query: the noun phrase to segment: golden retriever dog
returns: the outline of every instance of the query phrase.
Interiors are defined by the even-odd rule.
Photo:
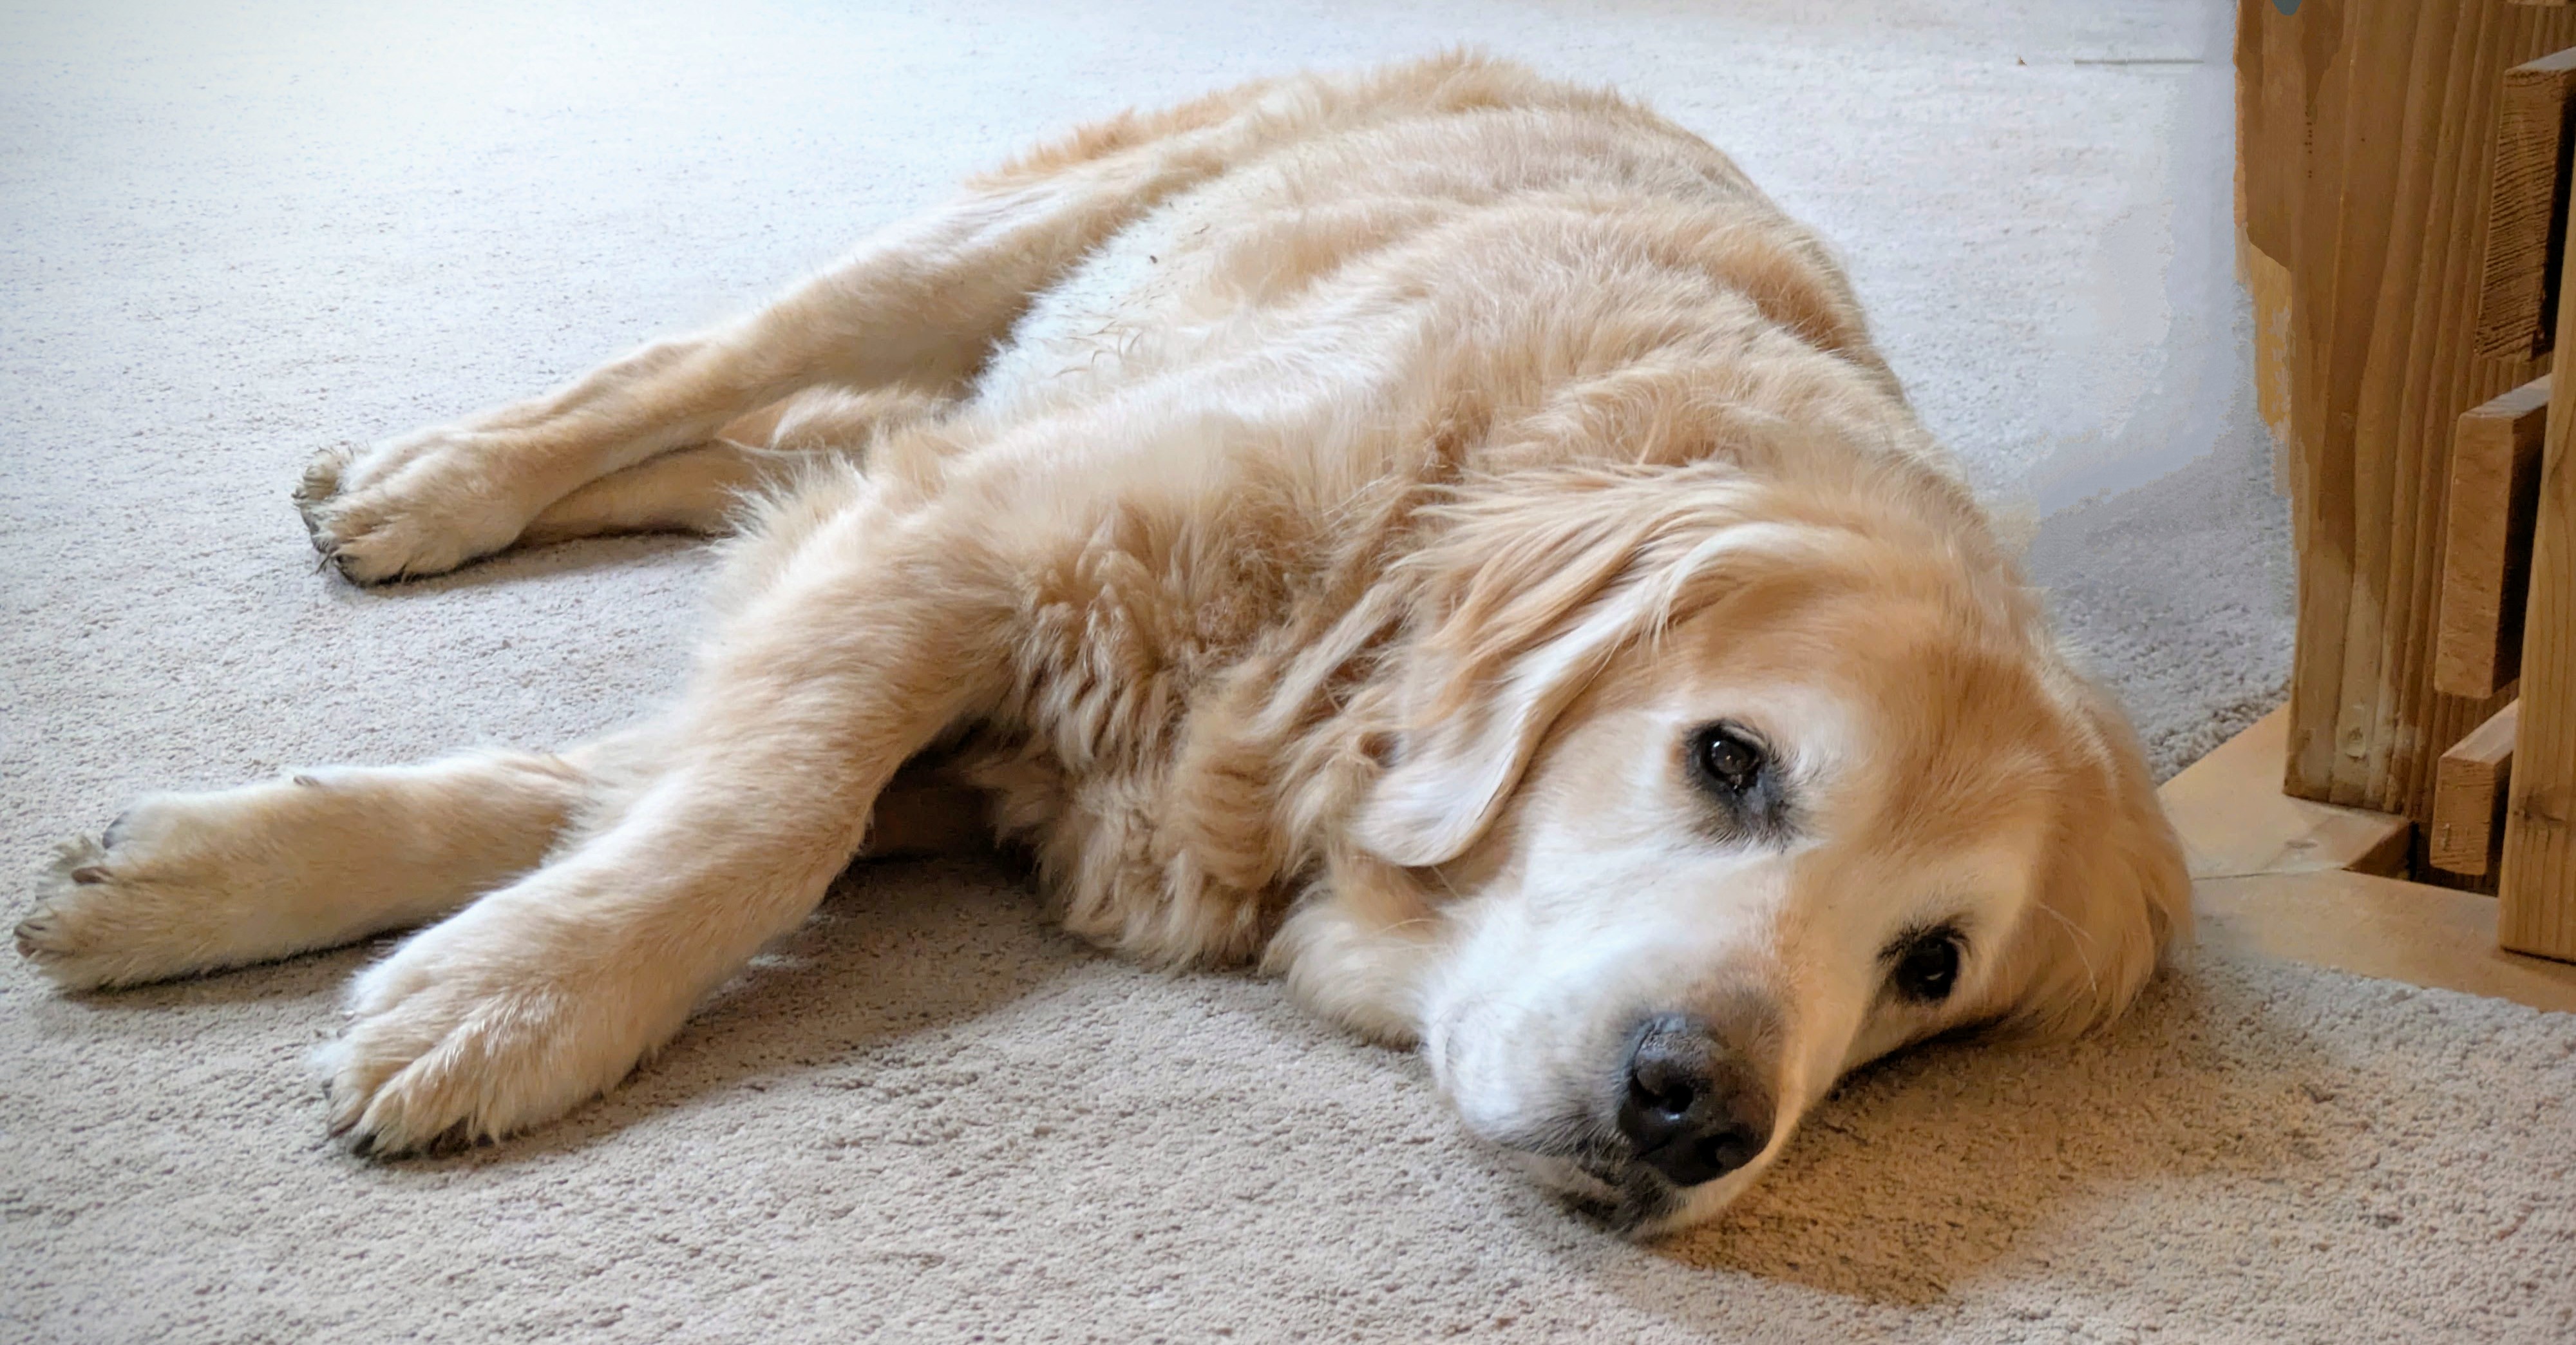
[[[1358,75],[1258,82],[1154,115],[1122,115],[1024,157],[728,327],[650,345],[546,396],[316,462],[297,495],[319,551],[358,584],[436,573],[512,546],[625,529],[732,533],[707,644],[673,705],[640,727],[552,754],[482,751],[404,768],[321,768],[225,792],[146,796],[98,839],[68,844],[16,943],[59,986],[111,987],[256,962],[428,924],[355,980],[345,1031],[323,1056],[331,1128],[378,1155],[480,1141],[543,1123],[620,1083],[767,942],[800,925],[855,856],[918,850],[965,823],[1025,853],[1070,930],[1154,965],[1259,963],[1325,1018],[1420,1052],[1470,1132],[1522,1156],[1543,1182],[1637,1235],[1704,1219],[1746,1188],[1843,1072],[1908,1043],[1975,1024],[2073,1032],[2117,1016],[2189,921],[2184,866],[2120,711],[2071,667],[1979,505],[1909,408],[1829,252],[1712,147],[1632,103],[1467,54]]]

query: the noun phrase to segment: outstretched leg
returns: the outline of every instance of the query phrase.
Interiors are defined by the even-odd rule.
[[[729,422],[818,383],[864,390],[898,382],[951,394],[964,385],[1031,299],[1123,225],[1289,131],[1281,119],[1230,116],[1260,91],[1251,86],[1156,118],[1128,119],[1086,132],[1071,148],[992,178],[943,210],[885,232],[835,266],[745,319],[704,334],[659,342],[586,375],[559,391],[455,424],[424,429],[353,455],[328,452],[310,467],[296,495],[317,548],[354,581],[370,582],[437,573],[511,545],[551,506],[591,482],[669,451],[707,443]]]
[[[284,779],[215,792],[154,794],[137,801],[100,839],[67,842],[46,878],[37,908],[15,928],[17,948],[56,984],[72,990],[127,985],[275,959],[437,919],[539,862],[584,802],[591,782],[581,765],[564,757],[482,751],[406,768],[320,768]]]
[[[151,794],[135,802],[100,838],[66,842],[44,878],[36,908],[15,927],[15,945],[49,980],[66,989],[117,988],[274,960],[444,918],[538,865],[575,828],[602,826],[655,768],[657,749],[646,731],[596,741],[560,755],[486,751],[397,768],[321,768],[225,791]],[[989,843],[980,798],[929,769],[906,770],[878,800],[866,852],[872,859],[971,852]]]
[[[520,542],[538,544],[613,533],[679,531],[714,536],[732,532],[742,520],[744,501],[786,488],[824,459],[863,463],[878,437],[936,414],[947,399],[899,387],[862,393],[828,386],[802,393],[725,426],[712,443],[664,453],[589,482],[550,505],[523,529]]]
[[[326,1058],[336,1126],[363,1149],[396,1151],[494,1136],[551,1118],[613,1085],[676,1032],[692,1007],[767,942],[801,923],[858,848],[874,802],[905,760],[1000,699],[1011,588],[1000,558],[980,549],[969,529],[942,529],[862,503],[813,532],[778,576],[719,632],[674,718],[661,773],[623,808],[614,824],[413,940],[357,981],[348,1030]]]

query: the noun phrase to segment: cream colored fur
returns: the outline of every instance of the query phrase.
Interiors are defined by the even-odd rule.
[[[439,572],[513,545],[639,527],[737,532],[708,641],[676,706],[644,728],[555,756],[489,754],[142,801],[100,841],[69,845],[18,945],[64,987],[106,987],[239,965],[438,919],[361,977],[326,1068],[333,1128],[383,1153],[498,1136],[546,1121],[620,1081],[765,942],[797,926],[853,855],[939,843],[968,798],[994,834],[1029,851],[1070,929],[1161,964],[1262,962],[1316,1009],[1388,1042],[1419,1042],[1468,1125],[1641,1231],[1705,1217],[1767,1165],[1805,1109],[1853,1064],[1962,1023],[2078,1029],[2118,1014],[2188,917],[2182,866],[2120,714],[2064,663],[1991,527],[1913,417],[1829,254],[1713,149],[1632,104],[1466,56],[1349,77],[1280,80],[1097,126],[989,177],[733,326],[648,347],[547,396],[316,463],[298,494],[318,548],[363,584]],[[1781,1117],[1763,1157],[1719,1182],[1659,1195],[1582,1139],[1629,1023],[1687,1009],[1763,1063]],[[1677,758],[1694,725],[1755,725],[1795,791],[1794,828],[1770,839],[1714,834]],[[1959,991],[1936,1006],[1900,1002],[1885,986],[1889,941],[1933,921],[1965,931]]]

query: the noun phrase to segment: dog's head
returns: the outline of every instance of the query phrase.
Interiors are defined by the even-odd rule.
[[[1382,1034],[1413,1035],[1472,1131],[1527,1155],[1545,1179],[1640,1233],[1705,1219],[1743,1190],[1840,1074],[1886,1052],[1953,1028],[1994,1023],[2076,1031],[2120,1013],[2189,917],[2185,871],[2128,728],[2106,699],[2066,667],[2023,587],[1957,492],[1884,480],[1795,489],[1706,465],[1658,470],[1532,473],[1472,487],[1421,555],[1423,607],[1394,669],[1395,730],[1383,770],[1357,807],[1342,892],[1301,909],[1277,949],[1306,998]]]

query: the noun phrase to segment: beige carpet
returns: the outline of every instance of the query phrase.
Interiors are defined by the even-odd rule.
[[[477,741],[557,743],[625,720],[679,671],[704,556],[667,538],[563,547],[394,591],[357,593],[317,573],[284,493],[315,447],[388,433],[552,382],[635,340],[738,307],[1015,145],[1077,117],[1277,68],[1418,53],[1462,38],[1644,94],[1734,151],[1785,203],[1838,238],[1923,411],[1995,494],[2053,508],[2032,559],[2171,767],[2270,702],[2287,661],[2286,532],[2247,403],[2242,302],[2227,278],[2225,7],[2216,0],[1358,2],[1263,10],[1172,0],[978,4],[329,5],[256,3],[0,10],[0,866],[30,877],[58,836],[97,828],[139,789],[228,783],[304,762],[410,759]],[[1824,1107],[1773,1180],[1725,1223],[1659,1248],[1618,1243],[1552,1206],[1455,1131],[1414,1062],[1307,1024],[1263,981],[1141,974],[1049,932],[1007,874],[959,864],[866,871],[622,1092],[533,1137],[450,1160],[371,1166],[326,1147],[304,1054],[333,1030],[333,992],[368,950],[117,996],[64,1000],[0,963],[0,1341],[1139,1339],[2548,1340],[2576,1336],[2576,1020],[2296,967],[2210,958],[2160,982],[2124,1028],[2071,1048],[1938,1047],[1870,1072]]]

